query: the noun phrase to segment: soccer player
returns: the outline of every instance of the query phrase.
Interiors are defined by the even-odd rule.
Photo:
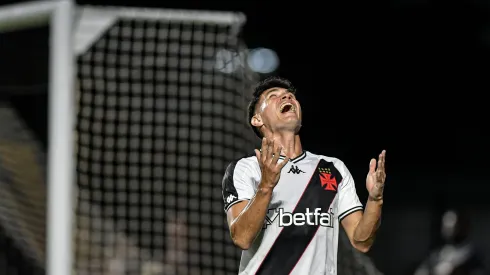
[[[416,271],[414,275],[457,275],[461,274],[482,275],[489,275],[485,261],[485,257],[477,246],[473,242],[470,237],[470,218],[466,212],[461,209],[447,210],[442,217],[441,225],[441,229],[443,244],[432,252]]]
[[[242,158],[229,164],[223,179],[223,189],[224,209],[226,213],[232,240],[234,244],[243,250],[239,270],[239,274],[323,274],[336,274],[339,224],[343,226],[353,246],[360,251],[367,252],[371,247],[380,222],[385,178],[385,150],[380,154],[377,164],[375,158],[370,161],[366,184],[369,194],[365,209],[358,198],[353,178],[343,162],[335,158],[319,155],[303,150],[298,133],[301,127],[301,107],[295,96],[295,89],[288,80],[276,77],[271,77],[259,83],[255,89],[254,97],[249,106],[249,122],[255,132],[262,140],[261,150],[255,150],[255,155]]]

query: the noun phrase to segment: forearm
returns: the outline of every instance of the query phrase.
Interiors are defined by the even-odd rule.
[[[236,245],[243,249],[248,249],[262,228],[268,211],[268,207],[272,196],[272,189],[268,188],[259,188],[254,197],[253,197],[242,211],[233,221],[230,228],[231,232],[231,237]]]
[[[355,245],[360,247],[363,250],[368,250],[371,246],[373,244],[377,229],[378,229],[381,219],[383,200],[374,200],[369,198],[366,204],[364,212],[354,232],[354,236],[353,237]]]

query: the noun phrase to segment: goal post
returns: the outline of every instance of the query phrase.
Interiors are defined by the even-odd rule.
[[[238,36],[245,19],[241,13],[110,7],[75,7],[71,1],[39,1],[0,7],[0,33],[21,31],[27,29],[50,26],[49,75],[49,142],[47,156],[47,196],[19,197],[1,202],[0,218],[8,233],[48,275],[85,274],[116,274],[120,271],[150,274],[161,271],[183,274],[230,274],[238,268],[238,252],[230,241],[223,214],[220,182],[227,162],[251,151],[254,136],[245,124],[245,103],[256,76],[245,67],[246,47]],[[43,185],[31,182],[16,189],[44,192]],[[4,199],[15,193],[5,188],[0,194]],[[2,119],[17,115],[4,111]],[[48,228],[46,237],[43,224]],[[36,210],[28,208],[36,204]]]
[[[221,191],[221,182],[226,165],[234,159],[253,151],[254,134],[246,124],[246,102],[252,93],[250,87],[257,78],[245,65],[246,46],[239,35],[246,18],[241,13],[117,7],[80,7],[75,36],[78,67],[78,101],[77,132],[78,196],[75,268],[79,274],[235,274],[238,268],[239,251],[232,244],[226,224]]]
[[[44,1],[30,2],[0,7],[0,32],[6,32],[46,25],[50,25],[49,82],[48,147],[47,160],[47,187],[48,193],[46,201],[47,205],[47,232],[46,259],[37,259],[46,264],[47,275],[63,275],[70,274],[72,269],[72,234],[74,187],[74,166],[73,133],[75,113],[73,96],[74,86],[75,66],[72,41],[73,2],[69,0],[61,0],[57,1]]]
[[[97,275],[144,274],[219,275],[236,274],[239,264],[240,251],[232,244],[223,208],[221,179],[228,163],[252,152],[258,141],[246,121],[246,104],[259,77],[246,67],[247,47],[239,36],[246,19],[242,13],[225,12],[94,6],[77,6],[69,0],[31,2],[0,7],[0,34],[44,26],[50,26],[49,75],[49,127],[46,188],[40,183],[42,176],[24,177],[14,191],[4,187],[10,183],[0,182],[0,224],[18,243],[30,259],[34,259],[47,275]],[[353,249],[344,233],[339,239],[339,272],[347,274],[380,274],[371,260]],[[11,122],[0,134],[24,127],[15,111],[0,108],[0,122]],[[19,155],[18,147],[0,142],[0,154]],[[23,165],[16,165],[16,173],[22,173]],[[33,205],[38,209],[27,209]]]

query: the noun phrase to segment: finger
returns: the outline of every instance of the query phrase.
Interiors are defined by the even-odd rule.
[[[290,158],[286,155],[283,161],[279,164],[279,168],[281,169],[289,162]]]
[[[378,182],[384,186],[385,178],[386,180],[385,165],[385,160],[386,152],[384,149],[380,155],[378,162],[377,175]]]
[[[381,172],[382,172],[383,167],[382,166],[382,154],[380,154],[378,158],[377,164],[377,168],[376,171]]]
[[[261,157],[260,161],[263,162],[264,162],[266,157],[267,143],[267,139],[264,137],[262,140],[261,153]]]
[[[270,140],[268,146],[267,159],[268,161],[272,161],[274,152],[274,140],[272,140],[274,139]]]
[[[261,149],[263,152],[266,148],[267,144],[267,140],[264,136],[262,139]]]
[[[254,149],[256,156],[258,161],[260,162],[261,158],[261,154],[259,150],[258,149]]]
[[[385,170],[385,154],[386,154],[385,150],[383,150],[379,157],[378,164],[378,170],[384,172]]]
[[[375,172],[376,166],[376,161],[373,157],[373,159],[371,159],[369,166],[369,172],[371,173]]]
[[[268,139],[266,139],[266,142],[264,147],[264,151],[262,152],[263,156],[263,160],[266,161],[267,161],[269,153],[270,144],[270,140]]]
[[[277,164],[278,160],[280,156],[281,150],[282,152],[282,147],[278,146],[277,150],[275,152],[272,160],[272,164]]]

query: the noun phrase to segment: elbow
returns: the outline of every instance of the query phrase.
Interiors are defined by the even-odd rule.
[[[231,237],[234,244],[236,246],[242,250],[247,250],[251,247],[252,243],[252,241],[241,233],[240,232],[236,226],[232,225],[230,229]]]
[[[355,247],[357,251],[358,250],[360,252],[364,253],[368,253],[370,251],[371,247],[372,246],[359,245]]]
[[[357,242],[352,244],[352,246],[358,251],[364,253],[368,253],[370,250],[372,246],[372,242]]]
[[[251,243],[244,241],[239,239],[233,238],[233,242],[235,245],[236,246],[242,250],[247,250],[251,247]]]

